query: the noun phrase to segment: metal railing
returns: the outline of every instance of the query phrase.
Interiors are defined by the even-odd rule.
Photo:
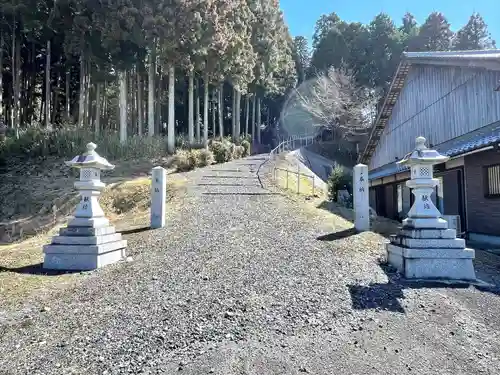
[[[316,192],[315,183],[315,176],[306,174],[300,171],[300,166],[297,166],[297,171],[293,171],[285,168],[274,167],[273,172],[273,180],[276,185],[278,178],[278,171],[284,172],[286,174],[285,179],[285,189],[288,190],[290,189],[290,183],[289,174],[292,174],[296,176],[296,190],[297,194],[301,194],[301,187],[303,187],[303,193],[311,193],[311,196],[315,196]],[[300,181],[302,176],[311,179],[312,185],[311,189],[307,186],[303,186]]]
[[[273,159],[280,153],[285,151],[289,151],[296,148],[297,144],[301,144],[308,145],[313,143],[315,139],[315,134],[313,135],[293,136],[289,137],[278,144],[269,154],[269,159]]]
[[[289,137],[281,142],[273,149],[269,153],[267,158],[265,162],[260,165],[257,173],[259,172],[260,168],[270,160],[275,160],[277,156],[281,153],[295,149],[300,145],[308,145],[314,143],[316,135],[314,134],[309,134],[307,135],[297,136],[293,136]],[[315,176],[313,176],[300,172],[300,165],[297,166],[297,171],[293,171],[285,168],[273,167],[273,180],[276,184],[278,171],[286,172],[286,189],[289,189],[290,185],[289,180],[289,174],[291,173],[297,175],[297,193],[300,194],[301,190],[301,185],[300,180],[301,176],[312,179],[312,195],[314,196],[316,192],[315,183]],[[305,187],[302,188],[305,190]]]

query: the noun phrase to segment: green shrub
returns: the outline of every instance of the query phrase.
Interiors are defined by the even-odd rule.
[[[216,163],[222,163],[230,161],[236,158],[240,158],[244,151],[244,148],[241,146],[237,146],[233,143],[227,137],[220,141],[212,141],[209,147],[212,152],[213,152]]]
[[[246,139],[245,139],[241,142],[241,146],[244,148],[244,152],[242,156],[249,156],[251,149],[250,151],[251,146],[250,142]]]
[[[229,159],[228,152],[229,154],[229,148],[227,144],[221,141],[212,141],[209,145],[209,149],[213,154],[216,163],[223,163],[228,161]]]
[[[238,159],[242,157],[243,156],[245,152],[245,148],[243,146],[239,145],[235,145],[233,144],[234,147],[233,148],[232,154],[234,159]]]
[[[196,150],[197,166],[199,167],[203,167],[211,165],[214,161],[214,155],[212,151],[208,149],[203,149],[199,150]]]
[[[182,150],[178,150],[174,156],[174,164],[177,171],[181,172],[193,170],[197,166],[198,162],[195,151]]]
[[[237,142],[241,145],[244,144],[242,143],[246,141],[250,143],[251,143],[251,134],[246,134],[248,135],[240,135],[239,142]]]
[[[331,201],[337,202],[338,191],[345,189],[351,192],[352,188],[351,189],[352,184],[350,176],[348,173],[345,173],[343,167],[336,165],[329,177],[327,182],[328,188],[328,196]]]

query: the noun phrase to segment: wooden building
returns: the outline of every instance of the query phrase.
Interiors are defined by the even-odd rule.
[[[369,165],[370,177],[370,205],[379,215],[400,220],[404,218],[412,203],[413,196],[405,184],[410,172],[398,166],[395,162],[414,149],[415,137],[422,136],[427,139],[427,145],[450,157],[447,163],[435,167],[435,176],[441,182],[433,197],[434,201],[444,215],[459,215],[461,230],[472,240],[500,243],[500,50],[484,51],[428,52],[405,53],[394,77],[382,108],[379,112],[364,151],[359,158],[359,162]]]

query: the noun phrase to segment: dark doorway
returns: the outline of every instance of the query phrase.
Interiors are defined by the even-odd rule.
[[[435,177],[441,178],[443,186],[443,210],[442,214],[447,215],[456,215],[460,216],[461,228],[462,231],[466,231],[465,208],[464,196],[463,169],[460,168],[450,170],[438,173]]]

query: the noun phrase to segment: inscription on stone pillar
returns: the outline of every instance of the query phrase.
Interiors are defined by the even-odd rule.
[[[359,164],[354,167],[353,180],[353,203],[355,215],[355,228],[359,231],[368,231],[370,226],[369,217],[369,202],[368,171],[368,167],[363,164]]]
[[[152,169],[152,177],[151,210],[151,228],[161,228],[165,226],[166,200],[166,170],[159,166]]]

